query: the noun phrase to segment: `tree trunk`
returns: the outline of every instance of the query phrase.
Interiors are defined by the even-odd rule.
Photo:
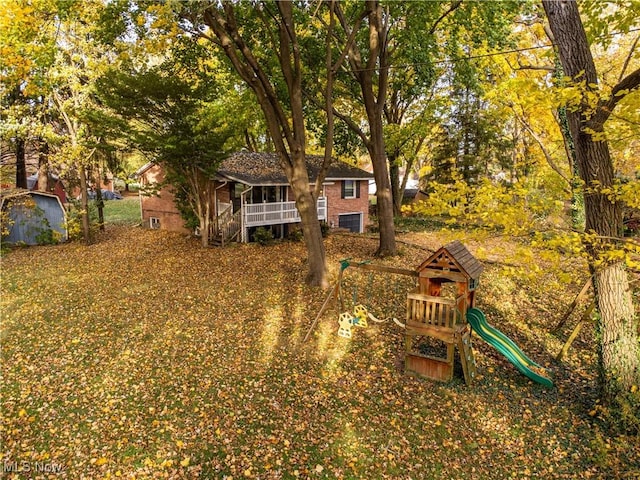
[[[587,95],[598,93],[598,80],[595,66],[576,2],[542,0],[565,74],[577,82],[585,81],[583,98],[578,108],[567,108],[567,116],[575,149],[575,157],[580,175],[585,184],[584,196],[587,233],[595,233],[599,239],[588,243],[587,248],[591,256],[597,306],[599,314],[600,341],[599,356],[602,383],[605,400],[614,401],[622,394],[640,383],[640,348],[637,319],[635,318],[630,287],[624,264],[619,261],[611,261],[602,266],[596,265],[596,260],[605,252],[616,248],[609,239],[622,236],[622,210],[620,202],[610,198],[606,190],[615,187],[614,167],[611,159],[607,141],[591,136],[602,134],[604,123],[612,111],[599,109],[595,114]]]
[[[202,217],[200,217],[200,228],[201,242],[201,246],[205,248],[209,246],[209,232],[211,227],[211,223],[208,212]]]
[[[104,200],[102,195],[101,186],[99,179],[98,180],[96,191],[95,204],[97,209],[98,215],[98,222],[100,231],[105,231],[104,208]]]
[[[211,182],[206,175],[201,175],[199,171],[195,174],[205,178],[200,180],[205,183],[203,184],[204,194],[200,200],[203,204],[204,210],[204,217],[201,221],[201,241],[203,247],[208,247],[210,242],[210,237],[212,217],[212,210],[211,205],[212,199],[211,190]]]
[[[598,328],[601,345],[599,354],[601,381],[605,389],[604,393],[608,399],[612,399],[640,383],[640,377],[638,365],[640,361],[640,354],[638,344],[638,327],[632,303],[620,300],[630,296],[627,273],[622,263],[616,263],[596,272],[594,282],[598,300],[599,318]]]
[[[299,178],[290,183],[295,196],[296,207],[300,215],[303,234],[308,256],[309,268],[306,280],[307,284],[314,286],[318,286],[324,289],[328,287],[325,249],[323,241],[321,229],[317,214],[317,200],[310,191],[308,182],[303,178]]]
[[[369,145],[369,151],[373,165],[376,188],[377,210],[379,229],[379,247],[376,253],[377,256],[390,256],[396,254],[395,230],[394,219],[393,200],[386,156],[384,146],[384,139],[382,135],[382,123],[380,117],[379,128],[379,133],[372,133]]]
[[[28,188],[27,184],[26,157],[25,140],[19,137],[16,140],[16,187],[26,189]]]
[[[48,143],[42,139],[40,139],[39,146],[38,171],[37,191],[51,192],[52,187],[49,183],[49,169],[48,154],[49,152]]]
[[[394,216],[399,216],[401,213],[403,195],[403,191],[400,179],[400,166],[397,159],[397,153],[389,154],[388,161],[389,159],[389,170],[391,190],[393,202],[393,208]]]
[[[90,219],[89,214],[88,186],[86,171],[84,167],[80,165],[79,170],[79,175],[81,194],[81,214],[83,235],[85,244],[90,245],[91,243]]]
[[[98,223],[100,231],[105,231],[104,218],[104,200],[102,194],[102,184],[101,179],[100,168],[96,166],[95,185],[96,185],[95,200],[95,204],[97,209],[98,215]]]

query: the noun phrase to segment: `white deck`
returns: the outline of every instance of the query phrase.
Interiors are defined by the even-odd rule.
[[[246,228],[251,227],[301,222],[298,210],[292,200],[287,202],[278,202],[255,204],[245,204],[242,206],[243,212],[243,226]],[[327,216],[327,197],[320,197],[317,202],[318,216],[318,220],[326,220]]]

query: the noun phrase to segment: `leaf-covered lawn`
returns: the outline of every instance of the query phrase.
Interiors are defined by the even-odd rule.
[[[337,308],[329,309],[306,344],[301,342],[327,293],[303,286],[306,269],[303,244],[284,243],[269,247],[238,245],[223,249],[201,249],[196,241],[179,235],[128,227],[113,227],[91,248],[76,244],[15,250],[2,259],[2,422],[0,427],[3,468],[5,478],[46,478],[42,469],[63,468],[51,478],[413,478],[632,478],[640,473],[640,449],[636,438],[609,437],[599,428],[596,405],[595,362],[591,329],[581,334],[563,364],[553,360],[568,332],[557,338],[548,334],[584,281],[581,266],[566,259],[564,281],[535,268],[538,257],[516,252],[516,246],[465,242],[487,266],[477,296],[490,321],[521,345],[526,354],[552,370],[557,388],[549,390],[532,383],[478,337],[474,339],[479,378],[471,388],[458,378],[448,385],[402,375],[404,341],[401,329],[391,322],[355,331],[351,341],[337,336]],[[392,279],[360,274],[347,269],[347,287],[357,286],[358,299],[375,305],[377,316],[402,315],[405,285]],[[450,238],[416,233],[405,235],[401,255],[384,263],[412,269]],[[326,245],[334,279],[341,257],[367,258],[375,249],[375,240],[349,236],[330,236]],[[527,278],[519,280],[510,263],[515,257],[530,264]],[[351,302],[354,288],[344,295]]]

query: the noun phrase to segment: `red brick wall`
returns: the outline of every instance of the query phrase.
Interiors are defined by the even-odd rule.
[[[150,217],[160,218],[160,229],[185,233],[193,233],[184,226],[184,222],[174,203],[174,196],[171,191],[171,187],[165,186],[158,192],[158,196],[154,195],[150,196],[141,195],[142,216],[143,226],[148,228],[150,225]],[[141,184],[146,187],[164,181],[164,173],[160,167],[155,165],[142,174],[141,180]]]
[[[366,229],[369,223],[369,216],[368,181],[361,180],[357,182],[360,194],[359,198],[347,199],[342,199],[342,181],[333,181],[323,186],[324,196],[327,197],[328,213],[327,223],[334,228],[339,226],[339,214],[345,214],[362,212],[363,216],[363,229]],[[290,187],[288,188],[289,201],[294,201],[294,196]]]
[[[339,214],[345,214],[363,212],[363,227],[366,228],[369,222],[368,209],[369,200],[368,199],[368,181],[357,181],[357,187],[360,193],[359,198],[347,199],[343,199],[341,194],[342,190],[342,181],[336,181],[331,184],[325,185],[324,190],[328,205],[328,222],[330,226],[339,227]]]

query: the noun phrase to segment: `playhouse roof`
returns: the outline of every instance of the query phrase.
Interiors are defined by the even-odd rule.
[[[428,269],[444,271],[458,271],[472,279],[478,279],[484,267],[467,249],[460,241],[453,241],[440,248],[417,268],[417,271]]]

